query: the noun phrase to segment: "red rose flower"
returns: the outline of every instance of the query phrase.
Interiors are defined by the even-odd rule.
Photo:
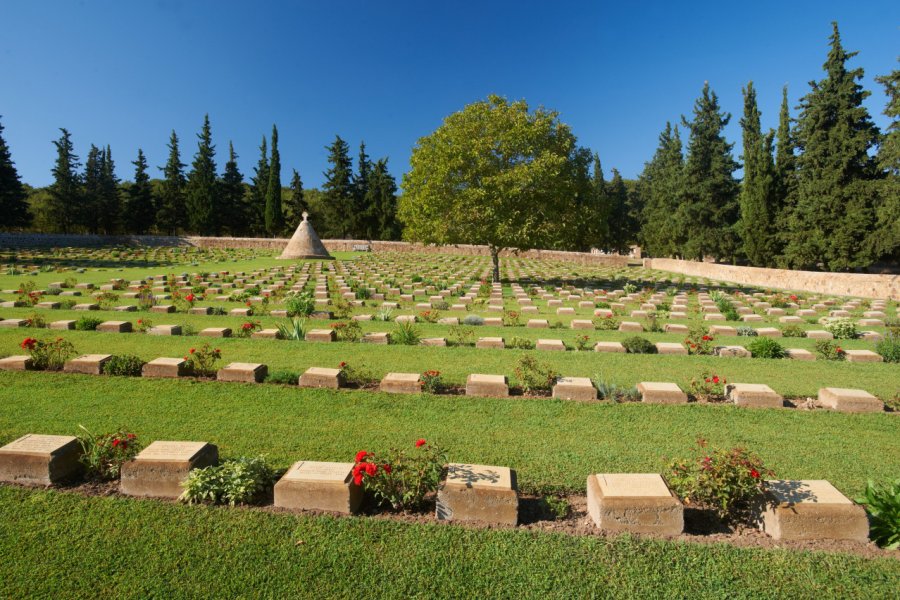
[[[415,447],[418,448],[426,444],[427,443],[425,439],[418,439],[415,443]]]
[[[383,466],[382,464],[382,469],[387,473],[391,473],[392,468],[390,464],[384,464]]]
[[[703,335],[705,336],[702,336],[702,340],[705,341],[710,341],[713,339],[709,336],[707,335]]]
[[[116,447],[119,445],[120,441],[119,439],[114,439],[112,442],[112,446],[115,447]]]
[[[371,463],[365,463],[365,470],[366,474],[370,476],[374,476],[377,472],[377,467],[375,464]]]
[[[755,478],[759,478],[760,477],[760,473],[755,469],[751,469],[750,472],[751,477]]]
[[[196,348],[192,348],[189,350],[190,354],[194,354],[196,350],[194,349]]]
[[[347,366],[347,363],[343,361],[339,364],[339,368],[343,369],[344,368]]]
[[[362,450],[357,453],[355,458],[355,462],[359,463],[364,460],[367,456],[368,452],[364,450]]]
[[[354,472],[353,478],[354,484],[358,486],[362,485],[362,474],[358,472]]]
[[[714,384],[718,384],[719,382],[719,377],[714,375],[712,379],[712,381]]]

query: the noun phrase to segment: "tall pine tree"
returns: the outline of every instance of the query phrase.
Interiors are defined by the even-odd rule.
[[[371,169],[369,176],[366,203],[369,208],[369,218],[367,224],[366,239],[373,240],[398,240],[401,232],[396,218],[397,200],[396,194],[397,190],[396,181],[388,170],[386,157],[377,161]]]
[[[191,170],[188,175],[186,189],[186,209],[188,225],[191,231],[203,235],[210,235],[215,234],[218,227],[216,166],[215,161],[215,148],[212,142],[210,121],[207,113],[204,118],[204,124],[198,136],[198,149],[193,161]]]
[[[239,236],[248,234],[250,230],[248,222],[247,211],[248,207],[245,201],[245,190],[243,182],[243,176],[238,168],[237,161],[238,155],[234,152],[233,143],[229,142],[229,155],[220,184],[220,193],[222,209],[222,226],[231,236]]]
[[[143,151],[139,147],[136,161],[131,162],[135,166],[134,183],[128,188],[124,214],[124,221],[126,232],[141,235],[148,233],[155,223],[155,205],[153,191],[147,171],[148,165]]]
[[[682,144],[678,127],[668,122],[659,137],[659,144],[651,160],[645,166],[639,180],[639,188],[645,202],[641,217],[641,227],[639,239],[643,245],[642,249],[650,256],[661,257],[672,257],[682,254],[682,246],[685,240],[685,232],[679,226],[676,216],[679,210],[679,202],[683,187],[682,181],[684,165]]]
[[[324,236],[332,238],[346,238],[352,234],[354,201],[354,193],[352,181],[352,162],[349,156],[349,148],[347,143],[337,135],[332,145],[327,146],[329,169],[324,173],[325,181],[322,188],[325,213],[325,227]]]
[[[788,88],[784,85],[780,110],[775,155],[775,173],[776,179],[777,225],[775,232],[775,243],[778,255],[776,259],[779,267],[787,266],[784,254],[784,250],[790,239],[790,230],[789,225],[793,209],[791,203],[796,200],[797,175],[796,170],[796,149],[788,100]]]
[[[281,233],[284,227],[284,218],[282,207],[280,170],[281,170],[277,128],[273,125],[271,141],[271,160],[269,164],[269,178],[266,192],[265,215],[266,233],[273,237]]]
[[[70,133],[64,128],[60,128],[62,134],[59,140],[53,142],[57,150],[57,158],[52,171],[54,182],[50,185],[47,207],[46,221],[53,231],[68,233],[74,231],[78,224],[78,220],[81,214],[80,207],[82,196],[81,180],[77,170],[80,166],[78,158],[74,152]]]
[[[701,260],[708,255],[718,260],[735,258],[738,248],[738,241],[734,226],[738,217],[738,183],[732,175],[739,166],[734,160],[731,153],[733,145],[725,141],[723,129],[730,121],[731,115],[720,110],[717,96],[705,82],[701,95],[695,103],[692,122],[682,116],[682,124],[689,130],[688,152],[684,172],[682,193],[678,216],[679,226],[686,236],[683,251],[686,257]]]
[[[27,209],[26,194],[12,158],[10,150],[2,134],[3,130],[2,122],[0,125],[0,229],[8,229],[26,226],[31,221]]]
[[[740,122],[743,136],[743,148],[744,176],[739,197],[740,211],[740,218],[737,229],[743,242],[743,250],[751,265],[773,267],[778,253],[776,242],[776,232],[778,213],[777,191],[775,165],[772,154],[774,132],[762,133],[756,94],[753,83],[749,82],[743,91],[744,99],[744,113]]]
[[[264,135],[260,147],[260,157],[254,171],[255,175],[251,179],[251,190],[249,198],[248,217],[251,232],[255,235],[265,235],[265,210],[269,177],[269,162],[266,137]]]
[[[590,222],[587,226],[591,233],[587,250],[591,247],[602,248],[606,247],[611,235],[610,223],[612,207],[607,183],[605,179],[600,158],[598,153],[594,153],[592,159],[592,177],[591,181],[592,203],[592,208],[589,212]]]
[[[869,94],[856,82],[864,76],[862,68],[849,70],[846,64],[857,52],[846,52],[842,45],[837,23],[833,23],[829,54],[823,67],[826,73],[824,80],[811,83],[811,90],[801,101],[795,134],[800,153],[797,158],[797,186],[790,225],[790,238],[784,254],[788,264],[795,268],[815,268],[820,265],[828,270],[842,270],[869,265],[872,259],[870,249],[863,244],[874,223],[874,208],[877,186],[874,182],[878,175],[874,158],[869,153],[879,139],[879,133],[862,102]]]
[[[82,177],[82,197],[79,208],[78,224],[89,233],[96,234],[100,232],[100,222],[102,207],[101,193],[103,162],[103,152],[92,143],[86,158],[84,173]]]
[[[290,185],[291,191],[287,206],[287,211],[286,233],[292,234],[302,219],[302,213],[308,210],[308,205],[305,199],[303,185],[301,177],[297,170],[293,169]]]
[[[351,230],[349,234],[352,238],[367,239],[374,239],[379,229],[374,212],[370,204],[368,195],[370,183],[371,163],[366,151],[365,143],[361,141],[359,151],[356,173],[353,177],[353,209],[351,215]]]
[[[185,221],[185,207],[184,190],[186,183],[184,172],[185,164],[181,162],[177,135],[173,129],[168,145],[169,155],[165,167],[159,167],[164,176],[156,218],[158,230],[164,234],[175,235],[180,227],[184,227]]]
[[[617,253],[624,254],[628,253],[633,229],[629,212],[628,192],[623,179],[617,169],[612,168],[612,178],[608,185],[608,194],[610,210],[609,225],[609,236],[606,250]]]
[[[892,120],[881,142],[877,156],[879,167],[885,172],[881,187],[876,210],[876,226],[870,235],[868,244],[874,258],[886,258],[900,263],[900,69],[895,69],[891,74],[875,78],[884,86],[888,101],[884,114]]]
[[[121,225],[122,202],[119,187],[119,180],[115,174],[115,166],[112,156],[111,149],[108,144],[101,156],[100,189],[99,203],[100,209],[99,225],[102,232],[108,235],[117,233]]]

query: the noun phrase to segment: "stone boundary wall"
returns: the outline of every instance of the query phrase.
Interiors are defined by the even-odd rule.
[[[132,246],[192,246],[202,248],[250,248],[280,250],[290,241],[286,238],[250,238],[183,236],[99,236],[70,234],[0,233],[0,248],[73,247]],[[443,246],[425,245],[405,242],[352,240],[322,240],[328,251],[352,251],[354,245],[369,245],[374,252],[405,252],[463,255],[490,256],[487,246],[471,245],[457,245]],[[506,250],[501,255],[527,258],[565,261],[583,265],[628,266],[629,257],[614,255],[596,255],[585,253],[548,250],[530,250],[526,251]]]
[[[800,290],[830,295],[867,297],[871,298],[900,300],[900,275],[880,274],[859,274],[799,271],[738,266],[660,258],[644,259],[644,266],[648,268],[678,273],[688,276],[699,277],[765,288]]]

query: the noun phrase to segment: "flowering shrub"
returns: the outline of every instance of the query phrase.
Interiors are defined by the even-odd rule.
[[[440,312],[433,310],[426,310],[418,313],[419,318],[428,323],[436,323],[440,316]]]
[[[96,317],[86,316],[82,316],[76,321],[75,325],[75,329],[79,331],[95,331],[97,328],[103,321],[102,319]]]
[[[182,485],[186,489],[178,499],[189,504],[198,503],[227,504],[232,506],[250,503],[259,498],[275,481],[277,473],[267,464],[264,455],[250,458],[244,457],[224,461],[220,465],[191,470],[187,478]]]
[[[211,377],[215,375],[216,371],[216,364],[221,358],[221,352],[219,348],[213,348],[209,343],[205,343],[201,348],[190,348],[188,355],[184,357],[188,364],[189,369],[196,375],[202,377]]]
[[[875,350],[883,358],[884,362],[891,363],[900,363],[900,335],[889,331],[884,338],[876,343]]]
[[[243,338],[247,338],[251,336],[255,332],[261,329],[261,324],[257,321],[248,321],[243,323],[240,327],[237,332],[237,336]]]
[[[604,316],[606,317],[595,318],[593,321],[595,328],[599,330],[617,330],[620,325],[620,320],[612,316]]]
[[[148,311],[155,303],[155,299],[150,287],[146,285],[141,285],[138,291],[136,298],[139,310]]]
[[[440,447],[430,444],[425,439],[420,439],[415,442],[413,450],[391,449],[383,458],[374,453],[363,450],[356,454],[354,467],[352,472],[354,483],[363,487],[366,491],[371,492],[378,504],[388,506],[394,510],[418,510],[423,508],[426,495],[437,490],[443,470],[447,462],[446,454]]]
[[[111,480],[119,477],[122,464],[134,458],[140,451],[142,447],[135,434],[121,428],[116,432],[94,435],[83,426],[79,426],[86,434],[77,438],[82,448],[81,463],[85,465],[87,476],[107,480]]]
[[[815,344],[815,350],[818,358],[825,360],[838,361],[845,359],[846,354],[840,346],[829,340],[818,340]]]
[[[73,345],[66,340],[60,337],[53,340],[38,340],[34,338],[28,337],[20,344],[21,348],[28,351],[31,357],[33,368],[40,370],[42,369],[51,370],[61,370],[67,360],[75,356],[76,352]]]
[[[290,292],[286,299],[286,308],[289,317],[308,317],[313,311],[315,307],[315,302],[313,296],[307,291]]]
[[[503,325],[508,327],[517,326],[521,325],[520,314],[518,311],[509,310],[505,310],[502,319]]]
[[[714,402],[723,400],[725,394],[724,387],[727,383],[726,378],[721,378],[717,375],[704,371],[699,378],[692,378],[689,387],[690,394],[698,401],[703,402]]]
[[[782,333],[783,337],[789,337],[802,338],[806,337],[806,332],[798,325],[793,324],[789,324],[782,328]]]
[[[424,392],[434,394],[440,393],[443,388],[443,383],[440,371],[434,370],[428,370],[421,374],[420,378],[423,384],[422,388]]]
[[[841,318],[833,321],[826,325],[825,329],[833,335],[837,339],[854,339],[859,336],[855,325],[851,319],[847,318]]]
[[[459,325],[455,325],[450,327],[449,331],[451,344],[457,346],[469,346],[474,344],[475,331],[470,327]]]
[[[713,352],[713,347],[714,337],[708,333],[708,329],[702,326],[694,326],[689,331],[688,337],[685,340],[685,345],[690,355],[711,355]]]
[[[590,337],[587,335],[580,335],[575,337],[575,346],[578,351],[584,351],[590,349]]]
[[[105,291],[96,295],[95,298],[101,310],[112,310],[118,303],[120,296],[113,292]]]
[[[193,292],[182,294],[177,291],[173,291],[172,298],[177,310],[181,312],[187,312],[194,307],[197,297]]]
[[[153,325],[151,319],[142,318],[137,320],[136,324],[138,332],[146,333],[150,329],[151,329]]]
[[[774,477],[774,473],[765,467],[761,458],[740,447],[730,449],[708,448],[707,442],[701,438],[697,442],[691,457],[672,461],[669,465],[668,482],[685,504],[694,504],[710,508],[722,519],[729,522],[748,522],[751,502],[764,490],[764,479]]]
[[[114,355],[104,364],[103,373],[110,376],[127,376],[138,377],[142,375],[142,370],[145,363],[140,357],[126,354],[124,355]]]
[[[362,336],[362,330],[360,324],[356,321],[351,320],[332,323],[331,328],[335,331],[338,341],[354,342],[358,341]]]
[[[534,349],[535,344],[531,339],[523,338],[518,336],[514,336],[506,340],[505,347],[511,349]]]
[[[521,356],[514,371],[516,376],[521,383],[523,389],[526,393],[536,390],[547,390],[554,384],[560,374],[546,364],[542,363],[531,355]]]
[[[339,365],[339,379],[346,384],[361,386],[365,385],[374,379],[374,377],[369,371],[352,366],[348,363],[343,361]]]

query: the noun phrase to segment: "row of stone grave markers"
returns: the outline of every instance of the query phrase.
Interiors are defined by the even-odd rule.
[[[869,527],[865,511],[825,480],[770,480],[755,508],[757,522],[762,530],[777,540],[848,540],[864,543],[868,540]],[[588,515],[603,532],[677,536],[684,531],[684,505],[659,473],[596,473],[588,476],[586,486]],[[450,463],[438,490],[435,516],[438,520],[513,526],[518,524],[519,493],[515,471],[509,467],[460,463]],[[218,464],[218,447],[205,441],[154,441],[121,467],[120,492],[127,496],[177,499],[191,470]],[[352,481],[353,463],[297,460],[273,486],[274,506],[292,510],[311,510],[347,514],[357,513],[363,501],[363,489]],[[0,482],[46,486],[71,480],[79,475],[81,450],[78,440],[73,436],[27,434],[0,448]]]
[[[817,400],[819,406],[841,412],[884,412],[884,402],[865,390],[830,387],[819,388]],[[765,384],[733,383],[725,386],[726,399],[736,406],[754,408],[783,408],[785,399]],[[491,374],[469,374],[464,390],[467,396],[503,398],[510,397],[509,381],[505,375]],[[640,382],[636,386],[643,402],[649,404],[688,404],[688,395],[674,382]],[[594,401],[598,399],[597,389],[588,377],[559,377],[552,387],[552,397],[561,400]],[[223,382],[262,383],[268,375],[268,366],[260,363],[231,362],[217,371],[216,379]],[[346,386],[341,370],[333,368],[310,367],[299,377],[298,386],[302,388],[319,388],[338,389]],[[184,358],[160,357],[147,362],[142,369],[142,376],[148,378],[175,378],[189,376],[188,362]],[[423,382],[420,374],[390,372],[380,380],[378,390],[387,393],[417,394],[423,391]],[[105,364],[113,358],[111,354],[85,354],[66,362],[63,372],[102,376]],[[25,371],[31,368],[32,358],[26,354],[0,359],[0,371]]]

